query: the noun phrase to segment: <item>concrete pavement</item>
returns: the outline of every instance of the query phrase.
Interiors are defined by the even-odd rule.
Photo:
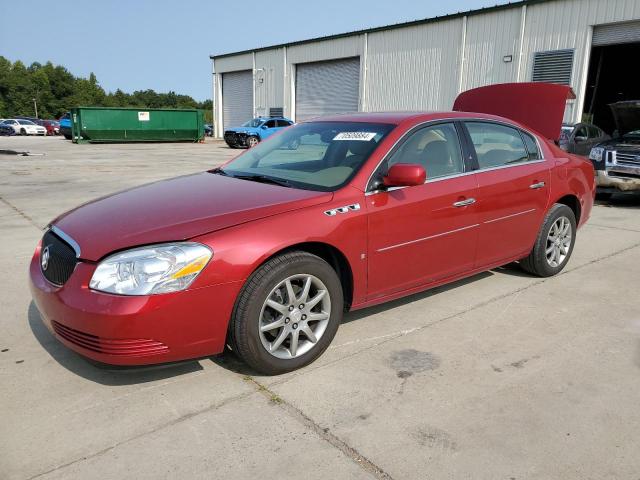
[[[230,354],[158,369],[108,371],[96,368],[62,346],[48,333],[30,299],[26,278],[27,266],[44,224],[61,212],[94,197],[146,182],[207,169],[237,153],[219,143],[151,145],[73,145],[59,138],[0,138],[0,147],[45,152],[43,157],[0,156],[0,228],[4,236],[0,257],[5,273],[0,279],[0,379],[3,391],[0,397],[0,469],[3,478],[391,478],[395,479],[454,478],[635,478],[640,470],[640,410],[640,303],[638,273],[640,261],[640,197],[618,197],[595,208],[590,223],[579,232],[573,257],[562,275],[548,279],[532,278],[511,265],[448,286],[347,315],[330,349],[317,362],[302,370],[278,377],[257,377]]]

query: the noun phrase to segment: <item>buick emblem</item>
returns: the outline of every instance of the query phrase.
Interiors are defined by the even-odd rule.
[[[41,257],[41,267],[43,271],[46,271],[48,267],[50,255],[49,246],[47,246],[43,249]]]

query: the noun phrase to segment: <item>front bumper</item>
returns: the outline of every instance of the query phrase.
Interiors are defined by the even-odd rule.
[[[596,184],[599,191],[603,191],[614,192],[614,191],[627,192],[640,191],[640,168],[622,167],[616,167],[616,170],[596,170]]]
[[[87,287],[96,265],[83,262],[78,263],[73,273],[64,286],[58,287],[48,282],[40,270],[40,251],[38,247],[33,257],[30,266],[30,285],[33,299],[45,324],[55,337],[71,350],[98,362],[114,365],[146,365],[192,359],[219,353],[224,349],[228,324],[236,297],[243,282],[226,283],[168,294],[145,296],[122,296],[95,292]]]
[[[248,136],[248,134],[241,132],[226,131],[224,134],[224,139],[229,147],[246,147],[247,145],[246,141]]]

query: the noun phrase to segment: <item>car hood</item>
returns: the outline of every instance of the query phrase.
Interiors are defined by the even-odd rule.
[[[615,103],[609,105],[615,121],[619,136],[621,136],[633,131],[640,130],[640,101],[624,101]]]
[[[273,215],[299,209],[329,201],[334,194],[290,188],[227,177],[207,172],[151,183],[87,203],[58,217],[52,223],[78,243],[83,260],[97,261],[111,252],[140,245],[183,240]]]
[[[254,133],[258,130],[257,129],[245,127],[240,127],[236,128],[229,128],[226,130],[227,132],[242,133]]]
[[[484,113],[504,117],[521,123],[543,135],[548,139],[558,141],[560,134],[567,100],[576,98],[574,93],[569,86],[538,82],[521,82],[490,85],[473,89],[460,93],[454,103],[453,111]]]

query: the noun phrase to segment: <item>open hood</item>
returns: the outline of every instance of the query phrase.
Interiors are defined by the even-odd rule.
[[[631,132],[640,130],[640,100],[634,100],[632,101],[623,101],[614,103],[609,105],[610,107],[615,121],[619,136],[622,136]]]
[[[575,94],[570,87],[564,85],[536,82],[528,83],[508,83],[485,86],[462,92],[455,100],[453,110],[464,112],[485,113],[504,117],[520,123],[536,131],[551,140],[559,140],[567,99],[575,99]]]

